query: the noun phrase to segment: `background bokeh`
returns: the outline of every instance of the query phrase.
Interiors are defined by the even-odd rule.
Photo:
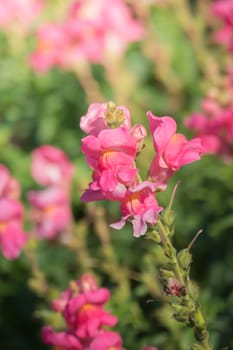
[[[72,207],[76,225],[75,240],[77,246],[70,247],[57,241],[36,241],[32,249],[36,262],[50,288],[44,292],[32,272],[32,263],[24,252],[16,261],[8,261],[0,255],[0,349],[5,350],[41,350],[49,349],[40,340],[40,329],[43,324],[59,322],[49,310],[51,300],[67,287],[70,280],[78,279],[83,272],[93,272],[101,285],[110,288],[112,295],[109,307],[119,318],[117,329],[123,337],[126,350],[139,349],[144,344],[151,344],[165,350],[187,350],[192,342],[192,332],[174,321],[168,304],[164,303],[157,270],[163,263],[164,259],[159,247],[153,246],[145,238],[135,239],[129,224],[119,232],[108,229],[108,224],[119,220],[120,212],[117,203],[99,203],[86,206],[78,199],[90,180],[91,175],[80,149],[81,139],[84,135],[79,128],[80,117],[85,114],[90,103],[112,100],[119,105],[127,105],[134,123],[140,122],[148,129],[147,111],[151,110],[156,115],[170,115],[175,118],[181,131],[191,137],[190,132],[183,125],[184,118],[200,108],[200,102],[217,81],[216,74],[221,74],[229,57],[227,51],[212,40],[214,30],[220,25],[210,14],[211,1],[166,0],[160,1],[126,1],[133,14],[142,24],[144,32],[141,40],[130,44],[122,54],[113,59],[109,56],[101,63],[81,62],[79,67],[53,67],[43,72],[36,71],[30,63],[30,56],[37,46],[37,28],[44,23],[63,21],[72,1],[44,1],[41,11],[26,30],[20,21],[7,25],[0,25],[0,162],[8,166],[11,172],[20,182],[22,189],[22,199],[27,211],[26,192],[36,187],[30,173],[30,156],[33,149],[44,144],[50,144],[63,149],[75,165],[75,175],[72,192]],[[166,192],[159,194],[159,201],[164,207],[168,204],[172,189],[177,181],[181,181],[174,202],[174,209],[176,213],[176,234],[174,238],[178,249],[186,247],[200,228],[204,231],[192,248],[193,260],[191,275],[200,287],[200,300],[208,317],[211,341],[215,349],[221,349],[225,346],[233,347],[233,252],[233,162],[225,162],[219,157],[211,155],[192,165],[182,168],[173,178]],[[145,176],[154,153],[149,133],[145,148],[137,160]],[[107,247],[103,243],[105,234],[109,240]],[[102,100],[93,100],[96,96]]]

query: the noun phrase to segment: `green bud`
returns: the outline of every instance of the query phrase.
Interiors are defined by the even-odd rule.
[[[162,268],[160,268],[159,273],[161,280],[166,281],[170,278],[174,278],[175,276],[173,272]]]
[[[153,231],[149,231],[147,232],[145,237],[148,239],[150,239],[154,241],[159,244],[160,242],[161,244],[161,239],[159,234],[158,231],[154,230]]]
[[[161,217],[162,223],[168,227],[170,230],[173,226],[175,221],[175,212],[169,208],[167,208],[162,212]]]
[[[179,262],[179,263],[183,270],[187,271],[190,267],[192,259],[192,255],[190,253],[189,249],[187,248],[182,250],[178,253],[177,257]]]
[[[202,313],[200,310],[197,310],[194,314],[193,320],[194,319],[195,326],[201,329],[201,328],[205,328],[206,326],[206,322]]]
[[[185,313],[174,313],[173,316],[177,321],[183,323],[188,324],[189,320],[189,318],[187,314]]]

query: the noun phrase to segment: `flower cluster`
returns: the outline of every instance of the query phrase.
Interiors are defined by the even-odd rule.
[[[28,199],[32,207],[31,214],[30,214],[32,221],[36,224],[35,230],[37,237],[41,238],[52,239],[56,237],[58,233],[61,233],[65,231],[71,221],[70,194],[70,183],[73,172],[73,167],[64,152],[50,145],[43,145],[32,152],[32,165],[31,169],[32,175],[37,182],[41,185],[47,186],[48,187],[40,191],[30,191],[28,194]]]
[[[170,117],[157,117],[148,111],[148,116],[156,154],[149,169],[147,181],[140,181],[139,171],[135,163],[137,154],[142,151],[143,145],[143,140],[146,135],[146,130],[141,124],[131,127],[130,114],[129,110],[123,106],[118,107],[111,103],[93,104],[89,108],[87,114],[81,118],[80,126],[83,131],[90,134],[82,139],[82,151],[86,158],[88,164],[93,171],[92,176],[93,181],[89,184],[89,188],[83,194],[81,198],[85,202],[105,199],[110,200],[119,201],[121,205],[122,217],[119,222],[111,225],[111,227],[118,229],[122,228],[127,220],[131,221],[133,225],[134,236],[138,237],[146,233],[148,225],[153,225],[156,223],[158,214],[163,208],[159,206],[155,198],[155,192],[158,190],[164,190],[170,177],[183,165],[193,162],[199,159],[202,152],[201,140],[197,138],[189,141],[184,136],[176,133],[176,122]]]
[[[39,14],[41,10],[42,6],[42,0],[1,0],[0,13],[0,27],[4,29],[8,29],[8,28],[18,24],[20,25],[20,28],[24,28],[26,30],[32,23]]]
[[[232,96],[233,90],[233,71],[229,71],[227,78],[224,82],[224,86],[218,91],[217,89],[211,91],[203,101],[201,105],[202,109],[200,113],[194,113],[185,120],[185,125],[192,130],[202,139],[204,153],[215,154],[221,157],[223,160],[228,161],[232,160],[233,125],[233,100]]]
[[[233,52],[233,4],[232,0],[218,0],[213,2],[212,7],[212,14],[220,19],[223,23],[223,25],[221,29],[214,35],[214,39],[215,41],[224,45],[228,48],[230,52]]]
[[[106,330],[106,326],[111,327],[117,323],[117,318],[109,312],[104,310],[104,306],[110,297],[110,293],[108,289],[104,288],[99,288],[94,279],[91,275],[85,274],[77,281],[71,283],[69,288],[62,293],[59,299],[53,301],[52,306],[53,310],[62,314],[65,324],[65,330],[57,333],[51,326],[45,326],[42,330],[42,338],[45,343],[51,345],[61,348],[63,350],[108,350],[112,349],[117,350],[124,350],[122,347],[122,339],[118,333]]]
[[[75,0],[69,9],[67,17],[63,23],[50,23],[42,25],[39,29],[37,34],[38,44],[35,52],[31,55],[30,62],[36,71],[42,72],[47,70],[54,66],[59,66],[65,69],[74,69],[78,62],[87,61],[94,63],[98,63],[102,62],[107,53],[111,52],[115,55],[121,55],[130,43],[141,39],[143,31],[140,23],[132,17],[132,14],[130,9],[123,0],[114,0],[110,2],[107,0]]]
[[[3,256],[9,259],[14,259],[18,257],[22,249],[26,242],[27,238],[23,231],[23,206],[19,201],[20,189],[19,185],[16,179],[11,176],[8,170],[4,165],[0,164],[0,244],[2,251]]]

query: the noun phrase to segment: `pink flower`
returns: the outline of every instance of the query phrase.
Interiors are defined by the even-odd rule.
[[[113,316],[108,312],[103,309],[104,304],[109,300],[110,294],[108,290],[104,288],[99,288],[92,276],[85,274],[79,281],[71,282],[70,287],[61,294],[60,298],[53,301],[53,310],[61,313],[65,321],[66,326],[66,330],[61,332],[55,332],[51,327],[47,326],[42,329],[42,338],[45,343],[61,347],[62,350],[95,350],[99,349],[106,350],[114,349],[119,350],[124,350],[121,346],[122,344],[121,337],[116,333],[104,330],[103,327],[108,326],[112,326],[116,324],[117,318]]]
[[[218,101],[218,95],[211,96],[211,91],[201,104],[201,113],[192,113],[184,122],[185,126],[194,131],[196,135],[200,138],[203,146],[203,153],[207,153],[219,155],[224,160],[228,162],[233,160],[232,152],[233,132],[233,102],[232,95],[233,87],[231,73],[230,71],[225,82],[224,88],[229,95],[228,100],[221,104],[221,101]]]
[[[22,205],[18,202],[12,199],[8,198],[1,198],[0,201],[0,245],[2,250],[3,256],[10,260],[17,258],[20,254],[22,249],[25,244],[27,239],[23,231],[22,226],[23,209]]]
[[[57,346],[63,350],[83,350],[83,348],[80,343],[77,337],[71,333],[65,332],[60,332],[58,333],[53,330],[52,327],[46,326],[42,328],[42,338],[43,342],[49,345],[53,345]]]
[[[223,22],[223,26],[214,36],[215,41],[219,43],[221,43],[227,46],[232,53],[233,51],[233,4],[231,0],[217,0],[219,1],[214,1],[211,8],[212,14],[217,17]]]
[[[36,49],[29,60],[32,67],[39,72],[45,71],[55,66],[58,66],[64,69],[68,69],[75,70],[77,65],[83,62],[99,63],[103,63],[108,53],[112,53],[115,56],[122,55],[130,43],[140,40],[143,35],[143,31],[142,24],[134,18],[129,7],[121,0],[113,0],[110,5],[109,0],[98,0],[98,2],[94,0],[76,0],[71,6],[63,23],[43,25],[38,32],[38,44]]]
[[[189,141],[186,139],[184,135],[175,133],[177,128],[175,120],[170,117],[156,117],[150,112],[148,112],[150,127],[153,137],[154,147],[156,151],[156,155],[153,160],[149,172],[149,177],[157,182],[161,185],[161,189],[165,187],[168,179],[182,166],[193,162],[200,159],[203,150],[200,138],[195,138]]]
[[[121,201],[121,207],[122,217],[120,221],[109,226],[116,229],[120,229],[124,226],[126,221],[131,221],[133,225],[133,234],[136,238],[146,233],[148,224],[153,226],[157,221],[157,215],[161,212],[163,208],[158,206],[158,204],[155,198],[155,192],[157,184],[146,181],[133,188],[128,189],[127,193]]]
[[[68,197],[66,193],[62,188],[56,187],[50,187],[42,191],[32,191],[28,193],[28,199],[33,208],[32,207],[31,214],[31,218],[36,224],[36,233],[39,238],[53,239],[60,233],[64,232],[68,227],[71,221],[71,211]]]
[[[42,6],[42,1],[38,0],[1,0],[0,13],[0,27],[5,29],[12,25],[19,24],[21,28],[25,30],[32,24],[36,17],[40,14]]]
[[[113,316],[108,312],[103,309],[103,305],[109,300],[110,294],[106,288],[98,288],[92,277],[88,275],[84,275],[80,281],[74,282],[71,287],[61,294],[61,297],[53,302],[53,309],[62,313],[68,327],[70,329],[74,330],[74,334],[81,339],[95,336],[103,325],[113,326],[117,323],[117,318]]]
[[[89,347],[89,350],[124,350],[122,347],[122,341],[121,336],[117,333],[109,331],[102,331],[96,336],[92,342]]]
[[[32,162],[31,169],[32,175],[37,182],[42,185],[64,185],[66,186],[69,182],[72,176],[74,171],[73,166],[66,155],[63,151],[55,147],[48,145],[44,145],[33,151],[32,156]]]
[[[123,198],[126,192],[126,186],[129,186],[135,182],[136,176],[138,171],[134,164],[134,160],[136,156],[136,140],[129,132],[129,131],[123,128],[118,128],[114,129],[105,129],[100,132],[97,137],[92,135],[83,138],[82,143],[82,151],[86,158],[88,165],[94,170],[93,175],[93,181],[83,195],[81,200],[90,201],[97,198],[101,199],[105,198],[115,200]]]
[[[76,19],[76,21],[85,19],[90,21],[90,23],[101,23],[102,27],[102,35],[104,42],[101,53],[102,58],[108,52],[118,55],[123,53],[127,47],[129,43],[140,40],[143,35],[143,28],[141,23],[133,18],[130,8],[121,0],[113,0],[110,5],[109,0],[100,0],[97,2],[94,0],[77,0],[72,5],[70,13],[70,17]],[[87,36],[82,39],[87,41]]]
[[[20,194],[20,187],[18,181],[10,175],[9,171],[4,165],[0,164],[0,197],[7,198],[18,199]]]
[[[66,49],[67,42],[68,38],[66,36],[63,25],[57,24],[52,24],[44,24],[38,29],[37,36],[38,43],[36,49],[30,57],[29,59],[29,63],[34,69],[40,73],[44,72],[56,65],[61,65],[63,61],[63,55]]]
[[[80,127],[85,133],[96,136],[104,129],[108,129],[111,127],[107,123],[107,117],[111,112],[111,108],[109,103],[95,103],[90,105],[88,109],[87,114],[81,117],[80,123]],[[126,129],[130,129],[131,125],[130,116],[130,112],[126,107],[122,106],[117,107],[112,103],[111,103],[113,111],[112,112],[113,118],[113,122],[118,121],[120,116],[122,121],[121,127],[125,127]]]

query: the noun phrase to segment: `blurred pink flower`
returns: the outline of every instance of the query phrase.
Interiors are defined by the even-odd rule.
[[[42,0],[1,0],[0,11],[0,26],[4,29],[8,28],[8,27],[16,24],[25,30],[32,24],[36,17],[40,14],[42,6]]]
[[[106,51],[118,55],[123,53],[127,47],[129,43],[141,40],[143,35],[143,29],[142,25],[139,21],[134,19],[131,10],[123,0],[112,0],[111,3],[107,0],[99,0],[98,2],[94,0],[76,0],[73,4],[70,11],[70,17],[79,20],[89,20],[91,24],[100,23],[102,27],[102,34],[104,42],[104,46],[101,53],[103,57]]]
[[[214,36],[214,40],[219,43],[226,45],[231,52],[233,52],[233,4],[232,0],[217,0],[212,3],[211,9],[212,15],[216,16],[217,17],[223,22],[223,26],[222,27]]]
[[[115,200],[123,198],[126,192],[126,186],[128,186],[134,182],[138,171],[134,163],[136,155],[136,139],[131,135],[127,129],[121,128],[117,128],[115,129],[103,129],[98,135],[98,137],[90,135],[82,139],[82,151],[86,158],[88,165],[94,170],[93,175],[93,181],[90,185],[88,190],[85,191],[82,197],[82,200],[87,201],[91,201],[95,198],[103,199],[104,198]]]
[[[52,327],[48,326],[44,326],[42,329],[42,339],[45,344],[53,345],[57,346],[56,347],[52,349],[61,350],[83,350],[83,348],[78,339],[74,334],[67,332],[55,332]]]
[[[22,205],[18,202],[12,199],[8,198],[1,198],[0,201],[0,244],[2,251],[3,256],[10,260],[17,258],[20,254],[22,249],[26,242],[27,238],[23,231],[22,227],[23,213],[23,209]]]
[[[0,198],[7,198],[18,199],[20,194],[20,187],[18,181],[10,175],[9,171],[4,165],[0,164]]]
[[[163,189],[166,185],[168,180],[173,174],[176,171],[182,166],[191,163],[200,159],[203,150],[200,138],[195,138],[189,141],[188,141],[184,135],[175,133],[177,126],[175,120],[170,117],[156,117],[149,111],[148,114],[150,125],[150,130],[153,136],[154,147],[156,151],[156,155],[153,160],[149,172],[149,178],[152,179],[160,184]]]
[[[104,331],[100,332],[94,339],[90,345],[88,349],[91,350],[124,350],[122,347],[122,339],[120,335],[118,333],[104,330],[106,331]]]
[[[121,207],[122,217],[120,221],[116,223],[109,225],[113,228],[117,229],[121,229],[125,225],[126,221],[131,221],[133,225],[133,236],[138,237],[145,234],[147,230],[147,225],[154,225],[157,221],[157,215],[164,209],[159,206],[155,198],[155,193],[157,186],[157,184],[146,181],[133,188],[128,189],[127,193],[121,201]]]
[[[39,28],[37,36],[37,47],[30,57],[29,62],[36,71],[42,72],[47,70],[54,66],[58,66],[64,69],[76,69],[77,64],[87,61],[93,63],[102,63],[109,52],[115,56],[123,54],[129,43],[136,41],[141,40],[143,33],[142,24],[132,16],[131,8],[127,6],[123,0],[114,0],[110,2],[107,0],[79,0],[73,2],[64,21],[59,24],[49,24],[43,25]]]
[[[80,128],[86,133],[91,135],[98,136],[98,135],[102,130],[111,128],[107,125],[106,117],[109,112],[109,103],[95,103],[90,105],[88,109],[87,114],[81,117],[80,124]],[[130,114],[129,110],[124,106],[118,106],[114,112],[116,114],[118,113],[123,114],[124,121],[122,122],[121,127],[123,127],[127,129],[130,129],[131,125]],[[116,117],[117,119],[117,114]]]
[[[104,350],[109,350],[112,345],[115,350],[123,350],[121,347],[122,342],[120,336],[113,332],[104,330],[103,327],[108,326],[112,326],[116,324],[117,318],[103,309],[104,304],[109,300],[110,294],[107,288],[99,288],[91,275],[85,274],[79,281],[71,282],[70,287],[62,293],[59,299],[54,300],[52,306],[54,310],[61,313],[65,321],[67,330],[58,333],[53,330],[52,327],[47,326],[42,329],[42,338],[44,342],[50,345],[60,346],[66,350],[77,350],[82,349],[91,350],[95,350],[99,349]]]
[[[36,225],[36,235],[40,238],[53,239],[59,234],[63,233],[67,230],[72,218],[69,199],[66,192],[60,187],[48,187],[47,189],[40,191],[30,191],[28,194],[28,199],[32,207],[31,212],[31,219]]]
[[[33,178],[40,184],[48,186],[53,185],[62,185],[66,186],[69,182],[73,174],[74,170],[73,166],[66,155],[63,151],[55,147],[48,145],[44,145],[32,151],[32,161],[31,170]]]
[[[67,43],[68,38],[66,36],[63,25],[57,24],[53,24],[47,23],[49,24],[44,24],[38,29],[37,36],[38,44],[36,49],[31,55],[29,59],[29,64],[36,70],[41,73],[42,73],[54,66],[63,64],[63,55],[66,49]]]
[[[232,149],[233,135],[233,105],[232,92],[233,84],[229,75],[224,88],[229,94],[229,99],[223,104],[217,100],[217,96],[208,95],[203,101],[201,105],[201,113],[192,113],[184,122],[185,126],[194,131],[196,135],[200,138],[203,146],[203,153],[216,154],[226,161],[232,161],[233,157]]]

